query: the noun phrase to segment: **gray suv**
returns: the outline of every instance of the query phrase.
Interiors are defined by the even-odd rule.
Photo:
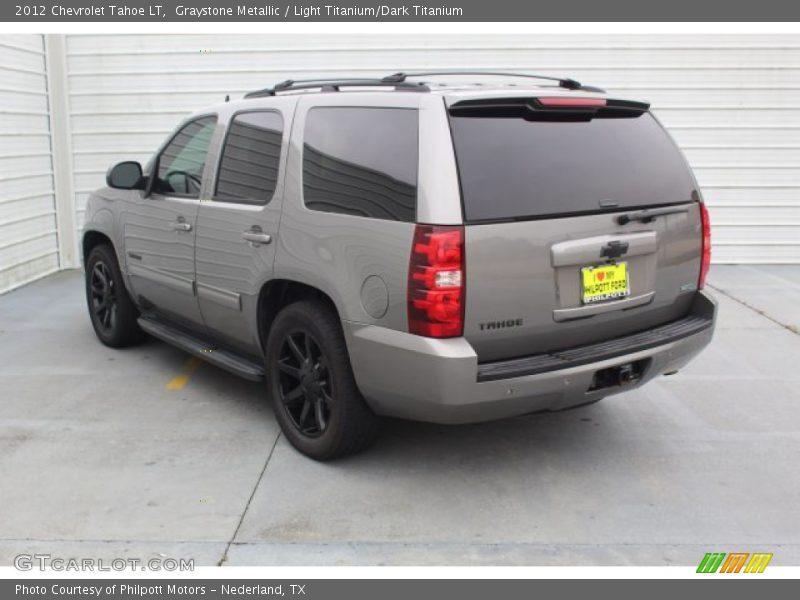
[[[291,444],[310,457],[323,460],[359,451],[375,440],[381,415],[456,425],[587,404],[680,369],[711,341],[717,305],[703,288],[710,258],[709,219],[696,182],[682,154],[645,103],[618,98],[569,79],[481,73],[481,84],[444,83],[452,73],[397,74],[380,79],[288,81],[206,109],[184,120],[144,167],[133,161],[117,164],[88,202],[83,240],[89,313],[99,340],[113,348],[131,345],[149,334],[244,378],[265,381],[278,421]],[[487,84],[494,75],[504,75],[503,84]]]

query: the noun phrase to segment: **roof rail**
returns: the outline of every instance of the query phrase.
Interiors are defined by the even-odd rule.
[[[279,92],[319,88],[323,91],[339,91],[341,87],[392,87],[399,90],[426,92],[430,90],[423,82],[416,83],[400,81],[387,81],[383,79],[369,78],[352,78],[350,79],[312,79],[296,80],[288,79],[273,86],[245,94],[244,98],[252,98],[268,96],[274,96]]]
[[[438,71],[407,73],[399,72],[385,77],[381,80],[388,83],[404,83],[409,78],[436,76],[465,75],[501,76],[505,77],[526,78],[554,81],[558,82],[559,86],[563,88],[574,90],[582,89],[594,91],[603,91],[598,88],[591,88],[587,86],[582,86],[580,82],[569,78],[561,78],[529,74],[505,72],[444,70],[445,71]]]

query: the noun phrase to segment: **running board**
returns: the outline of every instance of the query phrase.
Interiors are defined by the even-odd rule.
[[[264,381],[264,368],[256,362],[229,351],[215,347],[198,338],[151,318],[139,317],[138,322],[139,326],[147,333],[155,337],[234,374],[252,381]]]

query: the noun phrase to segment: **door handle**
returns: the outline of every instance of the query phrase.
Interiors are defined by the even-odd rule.
[[[177,231],[190,232],[192,229],[192,225],[189,223],[181,220],[174,222],[170,223],[170,229]]]
[[[250,230],[242,232],[242,238],[255,245],[266,244],[271,243],[271,236],[259,230]]]

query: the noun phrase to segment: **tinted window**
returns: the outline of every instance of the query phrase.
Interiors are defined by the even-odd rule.
[[[382,108],[316,108],[309,111],[306,123],[303,160],[303,178],[304,202],[308,208],[321,211],[341,213],[388,220],[413,221],[416,213],[417,145],[417,110]]]
[[[163,151],[159,157],[157,178],[154,184],[154,191],[163,194],[175,194],[195,197],[199,196],[202,179],[203,170],[211,137],[215,129],[216,117],[205,117],[188,123],[176,134]]]
[[[450,117],[462,190],[466,220],[473,221],[531,217],[599,210],[601,201],[614,201],[622,208],[690,201],[694,187],[693,179],[679,151],[663,129],[648,112],[638,117],[618,118],[595,118],[590,121],[528,121],[522,118]]]
[[[230,125],[226,137],[222,153],[216,187],[216,200],[258,204],[265,204],[272,198],[277,183],[282,140],[283,120],[278,112],[249,112],[236,115]]]

